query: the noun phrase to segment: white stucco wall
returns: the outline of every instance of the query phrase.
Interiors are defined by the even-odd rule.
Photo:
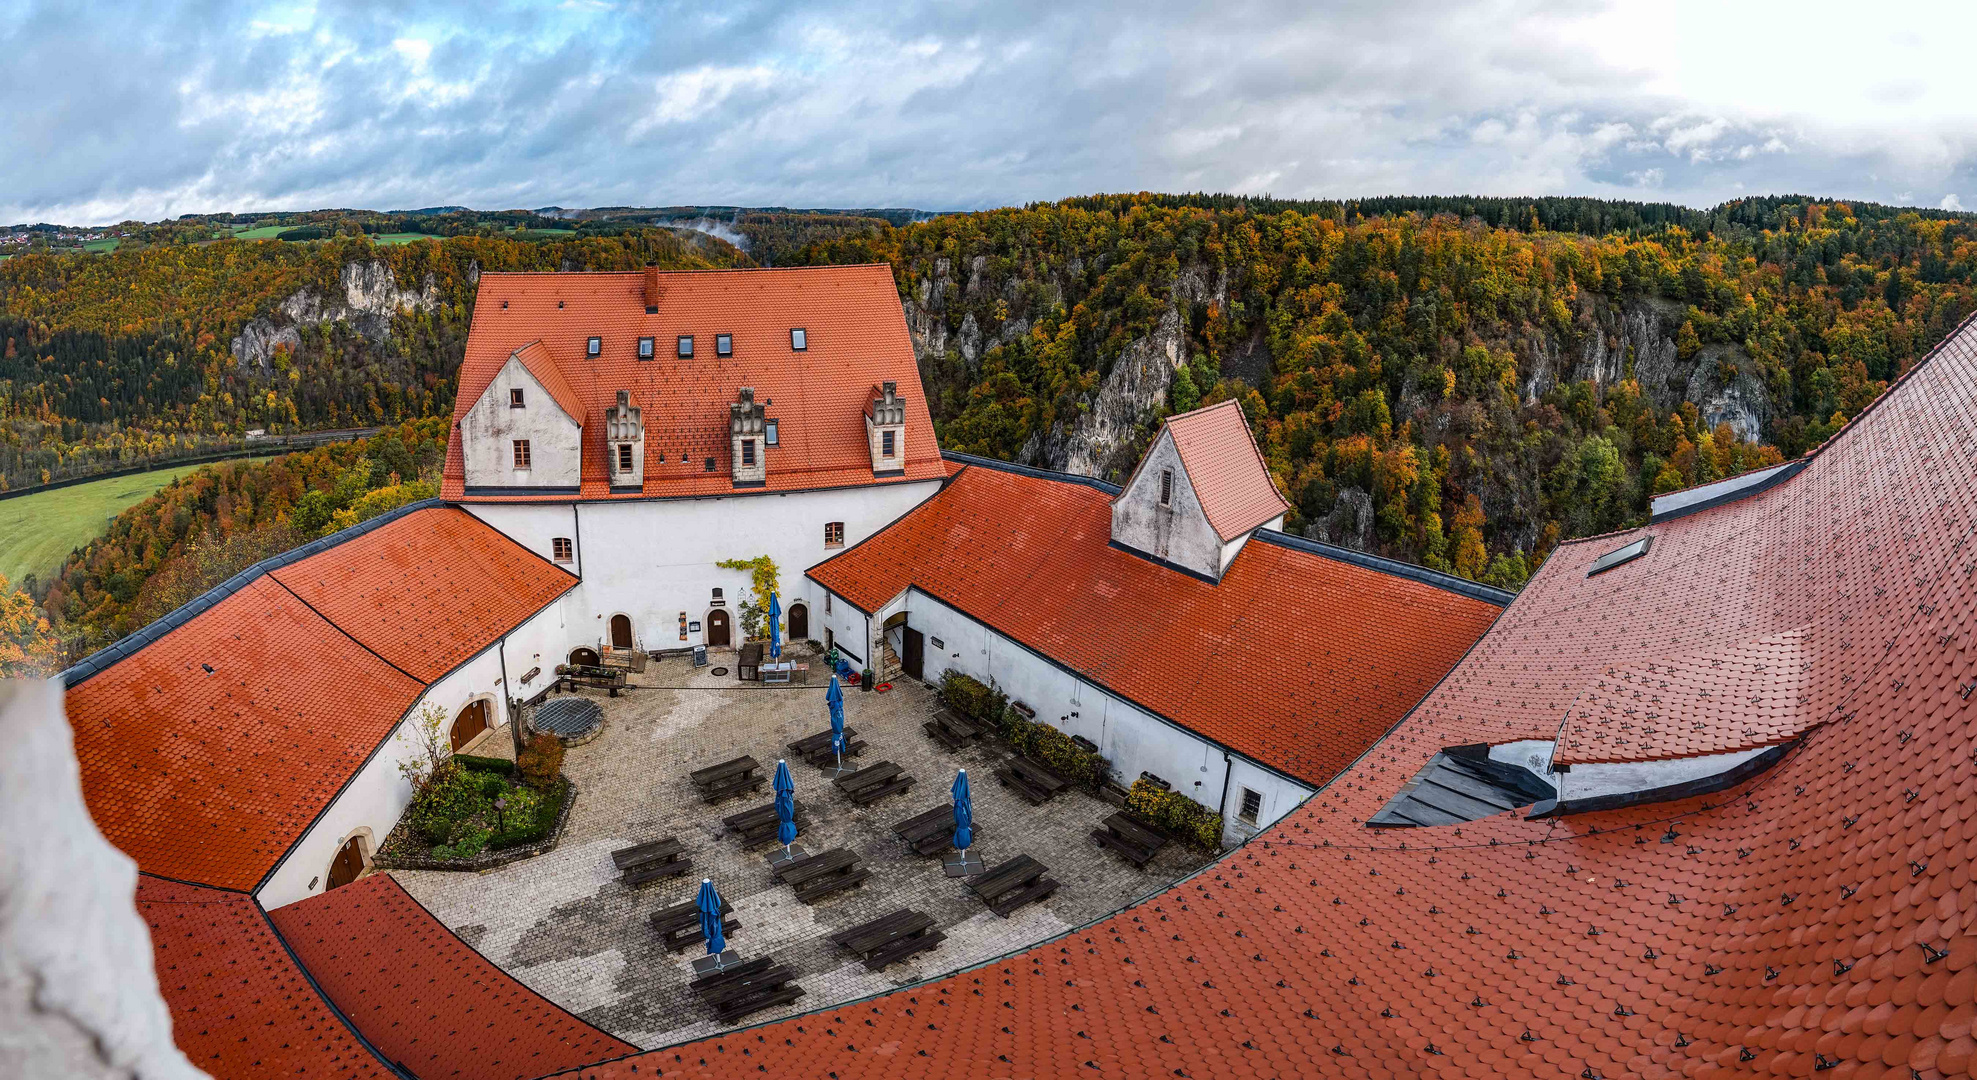
[[[573,537],[578,557],[567,567],[584,579],[569,601],[570,648],[607,641],[609,617],[620,612],[631,618],[636,641],[648,651],[704,644],[712,588],[721,587],[726,609],[737,621],[740,605],[750,597],[748,573],[717,567],[716,562],[768,554],[779,567],[782,605],[809,604],[812,638],[822,641],[824,625],[832,625],[840,636],[857,627],[847,642],[862,655],[863,617],[837,603],[834,618],[857,616],[856,623],[825,623],[822,589],[805,577],[805,570],[844,549],[824,546],[824,524],[841,520],[847,548],[870,536],[939,490],[938,480],[810,492],[756,493],[695,499],[621,501],[572,504],[475,503],[464,507],[518,542],[549,558],[553,537]],[[702,628],[681,640],[678,628],[682,611]]]
[[[571,418],[520,361],[511,356],[484,392],[460,420],[466,487],[529,487],[576,488],[580,482],[580,418]],[[518,439],[531,440],[531,468],[523,470],[514,469],[512,441]],[[524,408],[510,407],[510,390],[517,388],[524,390]]]
[[[1171,432],[1164,428],[1126,488],[1112,505],[1112,536],[1118,543],[1218,580],[1233,554],[1210,526],[1175,447]],[[1161,473],[1170,470],[1174,478],[1169,506],[1160,505]]]
[[[563,652],[570,630],[565,621],[564,601],[557,600],[505,637],[503,645],[486,649],[428,687],[392,734],[283,859],[256,895],[264,906],[271,909],[320,893],[336,854],[351,835],[368,829],[368,857],[384,839],[410,800],[410,789],[397,766],[413,754],[409,740],[400,738],[420,711],[435,703],[446,711],[446,730],[461,710],[477,698],[491,698],[492,724],[504,723],[506,697],[530,698],[542,689]],[[544,672],[524,686],[521,678],[535,666]],[[504,653],[512,689],[501,680]]]

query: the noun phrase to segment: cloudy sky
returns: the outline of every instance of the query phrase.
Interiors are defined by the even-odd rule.
[[[895,6],[858,0],[500,3],[0,2],[0,220],[98,223],[227,210],[363,207],[719,204],[970,209],[1109,190],[1212,190],[1317,197],[1402,193],[1583,194],[1710,204],[1746,193],[1795,192],[1977,210],[1977,3],[1664,0],[1250,0],[1184,4],[1150,0],[1002,0]]]

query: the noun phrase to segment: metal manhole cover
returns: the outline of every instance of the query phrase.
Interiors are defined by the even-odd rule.
[[[711,675],[718,677],[726,676],[728,673],[728,668],[723,666],[719,667],[715,667],[711,669]]]
[[[603,721],[602,708],[593,701],[579,697],[558,697],[545,702],[538,707],[533,724],[536,730],[552,733],[564,739],[578,738],[596,731]]]

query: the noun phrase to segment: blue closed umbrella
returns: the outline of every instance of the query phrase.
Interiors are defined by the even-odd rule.
[[[837,676],[833,674],[826,695],[826,700],[829,711],[832,734],[831,745],[837,757],[836,772],[841,775],[845,770],[841,760],[846,746],[843,706],[844,697]]]
[[[965,853],[973,841],[971,795],[969,783],[965,769],[960,769],[957,774],[952,790],[955,830],[953,843],[955,847]]]
[[[781,614],[781,609],[778,596],[772,593],[768,613],[770,645],[769,653],[772,659],[779,659],[782,651],[781,638],[779,625]]]
[[[723,932],[722,901],[710,879],[704,878],[696,900],[701,929],[706,939],[708,953],[718,958],[725,950],[726,943]]]
[[[796,838],[795,810],[796,806],[794,783],[785,760],[779,760],[773,779],[776,812],[779,820],[778,839],[783,845],[786,853]]]

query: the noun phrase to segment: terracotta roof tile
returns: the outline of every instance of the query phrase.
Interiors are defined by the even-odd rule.
[[[578,395],[546,347],[539,339],[518,347],[512,354],[548,392],[561,409],[580,424],[584,422],[587,410],[583,401]]]
[[[566,378],[585,426],[580,495],[520,496],[531,501],[613,498],[602,430],[603,415],[621,388],[640,400],[646,433],[645,489],[615,497],[732,494],[728,406],[747,385],[778,422],[778,445],[768,450],[768,491],[874,484],[863,419],[868,386],[894,380],[907,404],[905,474],[893,484],[945,476],[896,285],[887,265],[661,273],[658,312],[647,316],[642,273],[483,274],[455,402],[456,423],[477,400],[515,349],[534,344]],[[442,495],[467,499],[457,426],[449,450]],[[675,340],[683,334],[696,338],[695,357],[678,359]],[[646,335],[656,339],[653,360],[637,360],[637,341]],[[733,356],[716,355],[715,336],[733,335]],[[791,328],[806,329],[806,350],[792,349]],[[590,336],[603,338],[600,358],[585,356]]]
[[[393,1075],[325,1004],[283,946],[254,899],[242,893],[192,886],[143,874],[137,883],[136,908],[150,929],[159,987],[171,1014],[173,1039],[193,1064],[215,1078],[284,1077],[389,1078]]]
[[[467,1080],[527,1080],[566,1068],[635,1052],[637,1048],[596,1029],[545,1000],[481,957],[408,895],[389,875],[377,874],[273,911],[269,917],[325,993],[379,1052],[421,1077],[451,1076]]]
[[[1287,512],[1290,506],[1277,490],[1238,403],[1231,400],[1166,419],[1166,428],[1171,431],[1189,481],[1210,523],[1224,543]]]
[[[911,584],[1139,704],[1259,761],[1310,782],[1326,781],[1390,727],[1447,671],[1499,613],[1496,606],[1414,581],[1276,544],[1251,541],[1215,585],[1111,546],[1110,499],[1105,492],[1080,484],[974,466],[957,475],[941,493],[866,542],[812,569],[808,575],[865,610],[875,610]]]

